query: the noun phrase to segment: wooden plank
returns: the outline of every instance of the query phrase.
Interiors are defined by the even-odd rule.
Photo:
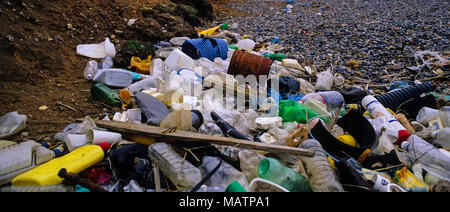
[[[169,133],[163,133],[166,129],[148,125],[132,123],[100,120],[95,120],[95,124],[99,127],[108,129],[114,131],[131,134],[136,134],[151,137],[156,139],[156,141],[171,142],[179,141],[192,142],[201,142],[211,144],[224,145],[257,150],[276,153],[284,153],[303,156],[314,156],[314,151],[300,148],[277,145],[266,144],[262,143],[249,141],[227,137],[221,137],[202,134],[191,132],[177,130],[177,131]]]

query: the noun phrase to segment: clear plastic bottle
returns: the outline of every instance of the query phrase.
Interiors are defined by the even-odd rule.
[[[407,160],[413,164],[418,161],[421,165],[423,169],[445,180],[450,181],[450,157],[449,157],[441,152],[436,148],[434,146],[415,135],[411,135],[406,142],[401,143],[401,148],[409,152],[405,155]]]
[[[224,161],[222,161],[222,165],[220,167],[216,172],[206,183],[207,186],[215,186],[222,187],[226,188],[232,182],[236,180],[247,190],[249,189],[249,184],[244,174],[240,172],[232,166]],[[203,157],[201,166],[199,167],[202,173],[203,178],[209,173],[220,163],[220,159],[216,157],[206,156]]]
[[[200,170],[189,162],[183,159],[179,154],[175,152],[169,144],[163,142],[159,142],[154,144],[149,147],[148,155],[151,160],[153,164],[157,165],[159,168],[170,180],[179,190],[186,190],[190,189],[196,185],[197,183],[201,181],[202,177]]]
[[[83,72],[84,77],[88,80],[92,80],[94,77],[98,69],[98,64],[95,60],[91,60],[87,62]]]
[[[433,132],[431,134],[432,137],[436,143],[445,148],[450,148],[450,128],[446,127],[447,128],[440,129],[439,131]]]
[[[428,123],[430,121],[434,120],[438,118],[440,114],[439,115],[439,110],[434,109],[432,108],[426,107],[422,107],[419,111],[416,117],[416,120],[421,123],[424,124]]]
[[[300,144],[298,148],[303,148],[315,151],[315,155],[312,157],[301,157],[302,161],[305,165],[306,171],[308,175],[311,182],[311,187],[313,191],[318,192],[343,192],[344,190],[341,184],[337,180],[335,173],[332,169],[327,157],[322,146],[317,140],[311,139],[307,139]]]
[[[439,109],[439,116],[442,122],[444,128],[450,127],[450,106],[444,106]]]

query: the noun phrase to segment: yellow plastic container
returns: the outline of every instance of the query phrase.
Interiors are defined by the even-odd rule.
[[[145,74],[149,74],[150,71],[151,59],[152,58],[150,54],[147,59],[143,60],[138,57],[134,56],[131,59],[130,63],[130,67],[136,67],[136,72],[138,73]]]
[[[216,30],[220,28],[220,26],[216,26],[218,27],[209,28],[211,29],[204,30],[199,33],[200,34],[212,35]]]
[[[58,172],[63,168],[67,169],[68,172],[75,173],[79,173],[89,167],[98,163],[104,159],[104,153],[101,147],[97,145],[86,145],[76,149],[68,154],[50,161],[26,172],[19,175],[12,180],[12,185],[26,186],[39,185],[53,185],[62,183],[63,179],[58,176]]]

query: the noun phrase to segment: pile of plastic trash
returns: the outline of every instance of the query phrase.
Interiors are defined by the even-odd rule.
[[[228,30],[227,24],[210,29],[198,31],[200,38],[178,37],[156,43],[157,51],[146,58],[131,57],[129,69],[114,68],[115,47],[108,39],[99,44],[78,45],[76,53],[92,58],[86,65],[83,73],[86,79],[92,81],[91,98],[120,111],[108,115],[102,120],[94,120],[89,117],[69,125],[54,138],[64,143],[61,149],[30,140],[18,143],[0,140],[0,191],[148,192],[178,191],[183,192],[341,192],[348,191],[371,192],[440,192],[450,190],[450,107],[436,102],[449,97],[435,93],[436,85],[431,83],[408,84],[378,96],[362,86],[348,86],[344,89],[345,78],[328,70],[320,72],[280,53],[283,48],[277,38],[269,42],[256,41]],[[4,139],[25,129],[26,116],[13,112],[0,117],[0,139]]]

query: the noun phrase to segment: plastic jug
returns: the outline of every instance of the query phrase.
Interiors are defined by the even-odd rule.
[[[158,58],[152,61],[150,65],[150,75],[155,77],[159,77],[163,79],[165,79],[166,66],[163,61],[162,59]]]
[[[27,115],[22,115],[17,112],[9,112],[0,118],[0,138],[4,138],[15,134],[21,131],[26,128]]]
[[[107,38],[102,42],[98,44],[82,44],[77,46],[76,49],[77,54],[93,58],[103,58],[107,56],[114,58],[116,54],[116,50],[114,46],[115,45],[110,42],[109,38]]]
[[[16,176],[34,167],[50,160],[55,157],[55,152],[48,149],[40,144],[30,140],[31,141],[25,141],[18,144],[14,144],[0,149],[0,185],[8,182]]]
[[[136,72],[144,74],[149,74],[150,70],[151,59],[151,55],[150,54],[147,58],[147,59],[142,60],[141,58],[134,56],[131,59],[130,63],[130,67],[134,67],[136,68]]]
[[[70,153],[58,158],[56,158],[33,169],[26,172],[16,177],[12,181],[12,185],[49,185],[60,184],[63,179],[58,176],[58,172],[63,168],[67,169],[68,172],[79,173],[89,167],[103,160],[104,155],[104,151],[100,146],[96,145],[87,145],[76,149]]]
[[[165,64],[170,70],[175,71],[185,68],[193,70],[195,66],[196,62],[191,58],[180,50],[178,49],[174,49],[166,59],[164,62]]]
[[[126,70],[120,69],[99,69],[93,79],[93,81],[105,84],[105,85],[113,87],[126,87],[132,84],[134,76],[132,72]]]
[[[278,160],[271,158],[265,158],[258,164],[258,176],[263,179],[273,182],[283,187],[292,192],[312,192],[309,181],[303,176],[293,170],[282,165]]]

